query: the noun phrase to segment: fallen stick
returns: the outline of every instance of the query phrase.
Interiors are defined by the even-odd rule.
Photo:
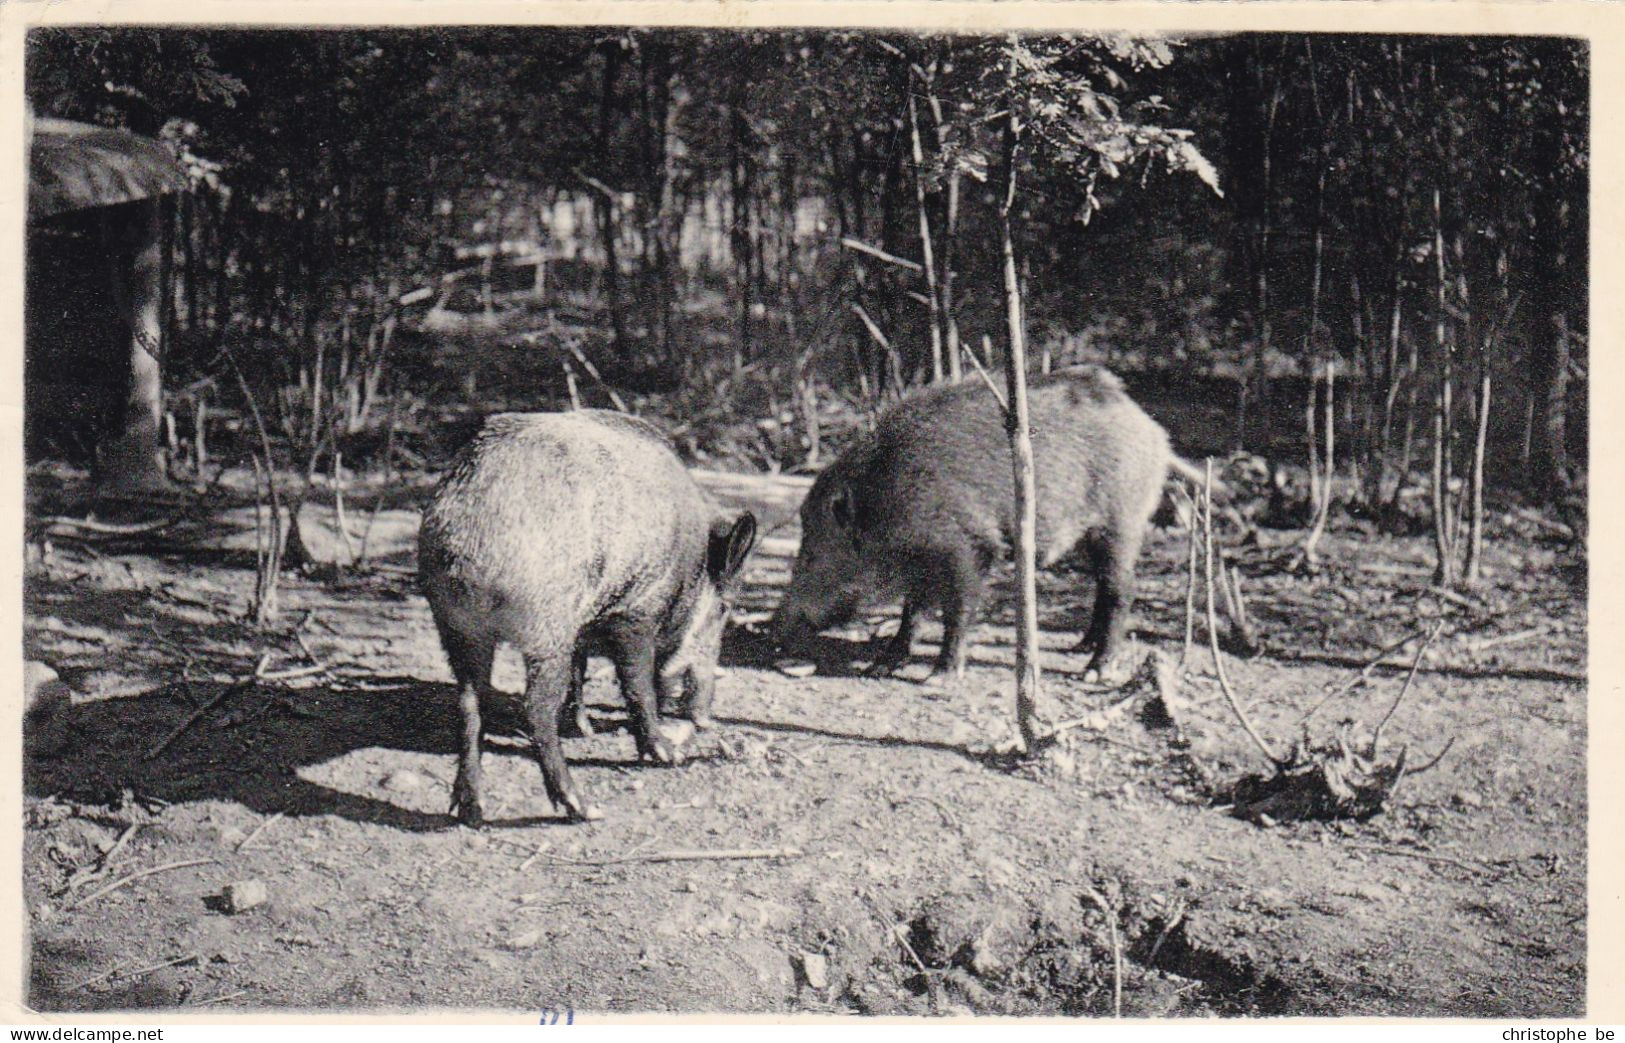
[[[177,861],[135,872],[108,885],[71,902],[65,908],[70,910],[75,909],[94,900],[130,884],[137,880],[163,872],[205,864],[213,864],[217,860],[210,858]]]
[[[1444,626],[1444,620],[1439,620],[1418,649],[1408,674],[1400,692],[1387,712],[1375,727],[1370,748],[1370,756],[1375,759],[1380,741],[1382,730],[1397,710],[1410,690],[1427,649],[1439,635]]]
[[[1574,532],[1569,526],[1546,518],[1529,508],[1522,508],[1514,512],[1516,516],[1551,532],[1572,540],[1575,536]]]
[[[1152,946],[1144,962],[1145,967],[1156,967],[1156,958],[1162,946],[1171,933],[1183,922],[1187,909],[1185,900],[1181,898],[1176,900],[1172,913],[1164,923],[1158,937]]]
[[[126,845],[133,836],[145,823],[138,821],[128,826],[117,839],[113,845],[98,861],[98,871],[107,868]]]
[[[1420,566],[1392,565],[1380,563],[1362,563],[1357,564],[1357,568],[1362,571],[1385,574],[1412,576],[1428,576],[1433,575],[1431,569]]]
[[[1053,734],[1076,728],[1085,728],[1096,731],[1103,731],[1139,699],[1141,693],[1136,692],[1085,716],[1061,722],[1053,726]]]
[[[1482,652],[1494,647],[1520,642],[1545,633],[1550,630],[1550,624],[1543,624],[1513,633],[1482,639],[1472,642],[1467,645],[1468,650],[1475,653]]]
[[[199,953],[193,952],[144,967],[125,972],[120,969],[129,961],[124,961],[108,971],[85,980],[74,986],[75,990],[84,988],[101,981],[116,978],[136,977],[171,966],[200,959]]]
[[[246,849],[253,843],[268,829],[285,816],[283,812],[278,812],[263,821],[237,846],[236,851],[240,852]]]
[[[208,999],[189,1004],[187,1006],[199,1007],[229,1000],[247,994],[247,990],[240,989],[232,992],[213,997]]]
[[[1115,1018],[1122,1018],[1122,979],[1123,961],[1121,940],[1118,928],[1116,911],[1108,904],[1103,896],[1092,886],[1086,886],[1085,891],[1101,910],[1106,919],[1113,958],[1113,1014]]]
[[[1491,871],[1494,867],[1481,862],[1472,863],[1449,857],[1380,846],[1354,843],[1347,843],[1342,846],[1355,850],[1365,851],[1399,857],[1406,857],[1434,863],[1451,865],[1470,871]]]
[[[131,961],[124,960],[117,963],[110,969],[100,974],[84,980],[71,988],[75,990],[83,989],[91,985],[107,979],[117,974],[120,969]]]
[[[220,693],[197,708],[163,740],[144,755],[144,760],[153,760],[207,713],[231,695],[251,687],[262,678],[271,658],[270,652],[260,658],[253,675],[227,685]]]
[[[137,822],[127,827],[108,851],[101,855],[94,866],[77,871],[66,883],[62,893],[71,891],[103,875],[109,868],[113,860],[143,823]]]
[[[1469,609],[1476,609],[1480,607],[1479,603],[1468,597],[1451,590],[1434,585],[1429,585],[1420,592],[1436,596]]]
[[[255,675],[259,680],[274,681],[290,680],[327,673],[331,671],[334,664],[318,661],[315,665],[306,667],[292,668],[285,670],[260,674]]]
[[[749,860],[803,857],[804,852],[797,848],[786,847],[782,848],[752,849],[686,850],[677,850],[599,860],[576,860],[543,855],[557,864],[590,867],[630,863],[649,863],[714,860]]]
[[[900,945],[918,969],[923,974],[929,974],[930,972],[909,941],[907,935],[907,931],[903,929],[906,925],[899,924],[891,933],[893,937]]]
[[[1414,641],[1427,635],[1422,631],[1417,631],[1383,647],[1359,672],[1356,677],[1338,688],[1331,691],[1306,712],[1300,721],[1300,725],[1304,724],[1329,701],[1347,694],[1369,681],[1372,672],[1386,660],[1388,656]]]
[[[37,525],[45,530],[58,529],[67,529],[105,535],[139,535],[154,532],[171,526],[180,519],[178,515],[153,521],[136,523],[116,523],[100,522],[89,518],[79,519],[63,516],[50,516],[38,520]]]

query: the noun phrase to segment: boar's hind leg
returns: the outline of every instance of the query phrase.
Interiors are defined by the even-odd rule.
[[[560,734],[564,737],[590,737],[596,733],[586,712],[583,696],[589,655],[579,646],[572,657],[570,690],[560,718]]]
[[[627,621],[611,634],[612,657],[615,663],[623,697],[628,706],[634,736],[637,742],[639,755],[664,764],[678,763],[680,758],[675,749],[659,730],[660,719],[655,678],[655,644],[656,626],[638,621]]]
[[[559,735],[560,713],[568,698],[573,677],[573,654],[545,656],[526,655],[526,710],[531,728],[533,747],[539,763],[548,797],[556,807],[562,808],[572,821],[583,821],[601,818],[603,813],[586,803],[572,781],[563,756]]]
[[[981,600],[983,580],[980,564],[974,551],[967,549],[951,554],[943,563],[943,639],[938,658],[925,681],[934,683],[949,677],[956,679],[962,678],[965,670],[968,632],[974,624]]]
[[[1094,653],[1085,671],[1085,679],[1094,679],[1105,673],[1119,650],[1126,632],[1134,589],[1134,569],[1140,542],[1139,536],[1127,537],[1117,534],[1092,541],[1087,548],[1096,581],[1096,594],[1090,627],[1075,650]]]
[[[483,739],[481,695],[489,685],[495,649],[494,643],[470,638],[442,625],[440,635],[459,688],[459,702],[463,724],[459,752],[459,762],[450,811],[466,826],[479,826],[484,818],[481,803],[481,751]]]

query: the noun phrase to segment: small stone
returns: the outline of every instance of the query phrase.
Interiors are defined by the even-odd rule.
[[[532,905],[539,904],[544,901],[545,895],[540,892],[529,892],[519,895],[518,900],[521,905]]]
[[[804,977],[808,986],[816,990],[821,990],[828,987],[828,962],[826,957],[817,953],[802,952],[800,958]]]
[[[629,788],[634,792],[640,792],[644,787],[644,781],[641,779],[633,779],[629,784]]]
[[[1462,790],[1454,793],[1451,799],[1457,806],[1472,809],[1482,808],[1484,802],[1483,797],[1477,792]]]
[[[265,903],[268,899],[268,891],[264,883],[256,879],[228,883],[222,890],[222,897],[226,912],[233,915],[247,911]]]
[[[678,890],[684,893],[697,893],[699,889],[696,881],[692,878],[687,878],[679,885]]]
[[[395,792],[407,793],[420,791],[425,787],[427,780],[421,775],[413,771],[402,769],[390,773],[381,780],[381,784],[385,789]]]
[[[811,676],[817,671],[816,663],[805,660],[785,659],[774,662],[774,666],[780,673],[793,678],[803,678]]]
[[[542,941],[542,932],[539,928],[513,934],[504,943],[504,948],[511,950],[519,950],[533,948]]]
[[[247,835],[240,829],[234,826],[224,826],[219,831],[219,840],[222,845],[235,849],[247,840]]]

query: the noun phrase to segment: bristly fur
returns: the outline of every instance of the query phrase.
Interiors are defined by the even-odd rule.
[[[958,634],[979,599],[981,579],[993,562],[1012,551],[1016,527],[1012,470],[1004,414],[996,398],[977,381],[916,392],[885,412],[874,429],[821,474],[802,508],[803,546],[778,617],[782,629],[800,616],[816,625],[831,623],[866,602],[900,595],[914,609],[945,605],[945,617]],[[1089,550],[1101,591],[1090,639],[1110,653],[1122,634],[1124,609],[1132,596],[1133,570],[1147,523],[1160,498],[1171,458],[1167,434],[1126,393],[1119,377],[1102,368],[1087,365],[1032,380],[1028,395],[1036,484],[1037,558],[1040,566],[1050,565],[1080,545]]]

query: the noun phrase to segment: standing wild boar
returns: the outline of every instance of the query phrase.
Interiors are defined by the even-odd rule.
[[[524,709],[549,798],[575,821],[601,817],[580,795],[567,770],[559,739],[560,714],[579,688],[578,666],[589,651],[613,658],[640,755],[670,764],[678,753],[661,733],[657,691],[670,701],[686,687],[686,712],[698,725],[707,722],[730,586],[755,543],[754,515],[726,516],[702,493],[654,427],[614,414],[589,410],[570,413],[493,415],[454,463],[425,510],[419,537],[419,577],[460,689],[463,731],[451,809],[464,824],[480,824],[481,696],[488,688],[497,643],[508,642],[522,654],[525,665]]]
[[[944,638],[931,678],[964,674],[966,631],[975,619],[986,571],[1014,548],[1016,525],[1011,460],[1003,410],[986,386],[971,382],[929,389],[905,399],[881,416],[874,431],[847,450],[818,477],[801,508],[802,540],[789,587],[774,617],[774,637],[788,643],[851,618],[867,603],[903,598],[901,628],[881,658],[892,666],[907,657],[916,613],[935,606],[943,608]],[[1171,458],[1166,432],[1128,397],[1118,377],[1099,367],[1079,367],[1038,379],[1028,389],[1036,491],[1036,554],[1039,567],[1049,566],[1080,544],[1085,546],[1097,583],[1092,622],[1078,648],[1093,651],[1088,675],[1099,676],[1120,648],[1133,595],[1133,573],[1146,526],[1160,498]]]

